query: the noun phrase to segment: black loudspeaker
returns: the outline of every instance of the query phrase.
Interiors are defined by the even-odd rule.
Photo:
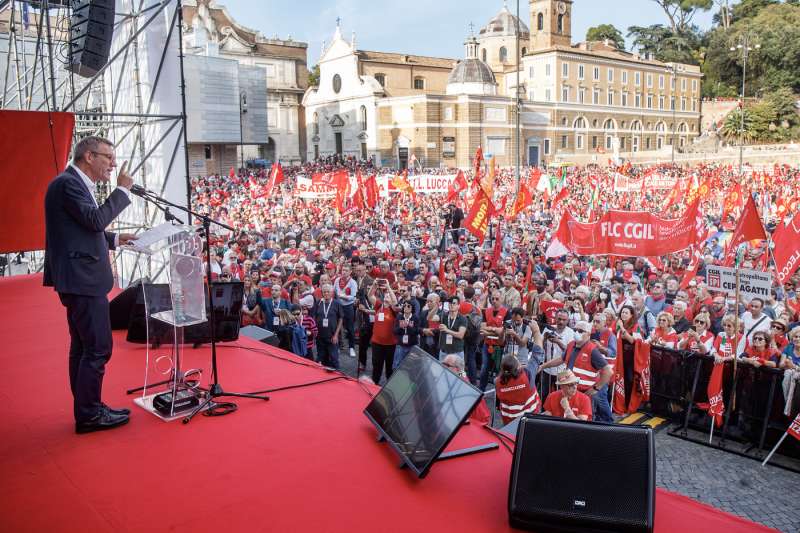
[[[115,0],[73,0],[72,8],[70,44],[70,61],[67,69],[82,77],[92,77],[108,63],[114,29],[115,7]]]
[[[150,279],[142,278],[133,282],[123,291],[116,296],[109,302],[111,326],[112,330],[127,329],[130,321],[131,313],[135,304],[143,282],[148,284]]]
[[[263,328],[254,325],[250,325],[241,328],[239,332],[242,335],[272,346],[278,346],[279,342],[279,338],[273,333]]]
[[[511,473],[508,504],[511,527],[542,532],[652,532],[654,525],[655,499],[655,456],[653,431],[648,427],[576,421],[542,416],[531,416],[523,419],[519,424]]]

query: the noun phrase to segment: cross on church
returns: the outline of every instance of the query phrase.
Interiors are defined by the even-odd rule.
[[[474,35],[474,25],[471,21],[468,26],[469,26],[470,31],[470,35]]]
[[[340,19],[341,21],[340,17],[337,17],[336,20],[336,24],[338,28],[340,25]]]

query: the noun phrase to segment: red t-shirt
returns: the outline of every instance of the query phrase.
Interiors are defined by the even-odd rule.
[[[589,396],[578,391],[568,403],[576,416],[583,415],[588,415],[588,420],[592,420],[592,409],[591,400]],[[544,404],[544,411],[548,412],[555,417],[563,418],[565,412],[560,403],[563,395],[563,391],[559,390],[548,395]]]
[[[382,303],[376,303],[375,310],[375,321],[373,326],[372,341],[376,344],[387,346],[395,345],[397,341],[394,335],[393,330],[395,318],[395,314],[389,305],[384,307]],[[379,320],[383,314],[383,320]]]

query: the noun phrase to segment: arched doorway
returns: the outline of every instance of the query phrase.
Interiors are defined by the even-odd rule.
[[[270,137],[268,137],[267,142],[263,147],[263,158],[270,162],[275,162],[277,153],[276,144],[274,140]]]

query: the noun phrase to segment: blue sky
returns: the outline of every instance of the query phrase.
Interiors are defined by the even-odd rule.
[[[474,23],[476,30],[487,23],[503,6],[503,0],[403,0],[399,2],[384,0],[217,0],[218,4],[224,5],[236,21],[269,37],[293,38],[308,43],[308,65],[314,65],[319,57],[323,39],[329,42],[334,31],[337,17],[341,17],[343,35],[349,40],[352,31],[356,32],[357,48],[369,50],[458,58],[464,57],[463,42],[469,30],[470,22]],[[666,14],[651,0],[575,0],[573,10],[573,42],[582,41],[589,27],[611,22],[626,35],[628,26],[667,23]],[[694,21],[702,28],[710,27],[713,11],[698,14]],[[520,0],[520,17],[529,26],[528,0]],[[509,10],[516,11],[516,0],[509,0]]]

